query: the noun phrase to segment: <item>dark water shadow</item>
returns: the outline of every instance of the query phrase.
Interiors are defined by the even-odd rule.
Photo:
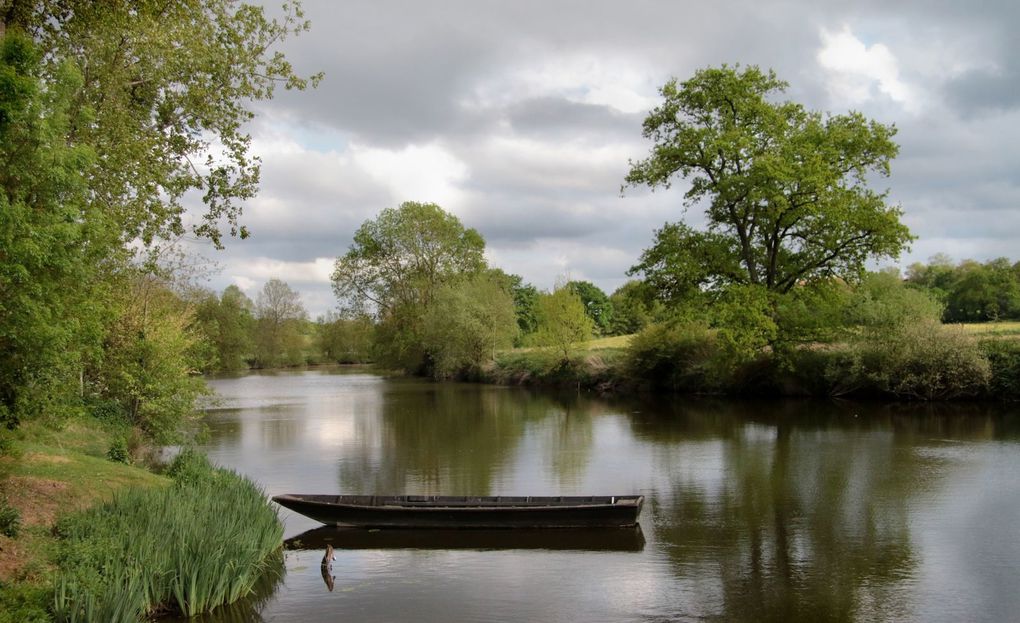
[[[284,543],[286,550],[324,550],[328,544],[337,550],[391,549],[466,550],[565,550],[639,552],[644,549],[645,540],[639,525],[631,528],[543,529],[428,529],[424,530],[408,529],[373,530],[350,528],[320,527],[288,539]]]

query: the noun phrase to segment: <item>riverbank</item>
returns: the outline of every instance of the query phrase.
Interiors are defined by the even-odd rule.
[[[6,435],[0,463],[0,502],[11,521],[0,539],[0,623],[59,620],[132,621],[155,612],[181,612],[191,616],[247,595],[270,567],[277,567],[283,532],[274,507],[255,485],[234,473],[212,467],[203,456],[186,453],[178,457],[164,475],[123,463],[123,431],[96,420],[83,418],[53,429],[34,422]]]
[[[15,537],[0,534],[0,622],[48,621],[53,595],[53,579],[60,557],[59,540],[53,532],[58,519],[73,512],[81,511],[111,500],[115,494],[130,488],[156,488],[168,486],[170,480],[146,469],[109,460],[107,454],[119,435],[101,422],[91,419],[69,421],[57,429],[37,423],[26,423],[18,430],[6,434],[5,450],[0,458],[0,502],[15,510],[18,523]]]
[[[841,343],[792,347],[780,354],[768,351],[749,357],[733,357],[714,331],[695,326],[656,326],[636,335],[578,344],[566,358],[550,349],[517,349],[498,353],[493,362],[479,371],[475,380],[492,384],[586,389],[600,393],[644,392],[773,397],[849,397],[885,400],[1020,400],[1020,341],[1013,332],[996,333],[967,326],[917,325],[898,332]]]

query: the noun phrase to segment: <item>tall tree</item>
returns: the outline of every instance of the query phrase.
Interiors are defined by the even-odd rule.
[[[345,255],[337,259],[332,277],[334,290],[340,300],[359,306],[374,306],[380,317],[395,309],[410,306],[428,306],[438,288],[452,278],[484,268],[484,240],[476,230],[464,227],[456,217],[435,204],[406,202],[397,207],[383,210],[376,219],[364,222],[355,234],[352,246]]]
[[[14,3],[12,17],[36,42],[44,54],[43,81],[52,83],[68,63],[77,68],[83,79],[75,93],[66,140],[71,144],[89,146],[97,155],[85,172],[92,198],[118,228],[125,242],[139,237],[146,242],[184,234],[184,196],[193,192],[201,196],[207,210],[192,231],[220,245],[223,225],[231,235],[248,235],[238,221],[242,201],[254,195],[259,179],[259,160],[249,155],[250,137],[243,128],[253,118],[252,101],[271,99],[277,86],[305,88],[310,81],[297,75],[283,54],[272,50],[282,39],[309,29],[299,2],[286,2],[281,19],[268,19],[263,7],[231,0],[113,0],[105,3],[88,0],[39,0]]]
[[[587,314],[592,320],[594,328],[599,335],[608,335],[611,331],[611,327],[613,315],[613,305],[608,296],[599,288],[589,281],[570,281],[566,285],[579,296]]]
[[[535,337],[537,344],[552,347],[566,360],[569,356],[571,347],[574,343],[591,340],[594,324],[592,320],[587,314],[581,298],[571,289],[565,285],[558,285],[552,292],[541,294],[538,301],[539,323]]]
[[[274,278],[267,282],[256,298],[255,312],[256,324],[255,351],[257,363],[261,367],[274,367],[282,365],[296,365],[303,362],[302,351],[304,345],[300,324],[308,317],[299,295],[285,282]]]
[[[45,87],[41,79],[41,52],[19,31],[10,31],[0,39],[0,423],[13,427],[21,416],[37,410],[57,395],[79,395],[83,360],[98,347],[104,321],[102,287],[95,282],[115,253],[103,227],[101,212],[89,202],[81,171],[89,167],[95,154],[88,148],[70,146],[61,138],[69,131],[71,103],[82,77],[71,67]]]
[[[519,330],[512,297],[503,279],[489,272],[481,272],[446,285],[439,290],[423,321],[423,341],[433,361],[433,377],[448,378],[466,370],[477,370],[486,361],[494,357],[497,349],[510,347]]]
[[[430,355],[423,342],[423,319],[443,285],[484,270],[484,240],[476,230],[464,227],[456,217],[434,204],[406,202],[395,209],[384,209],[375,220],[365,221],[355,234],[353,244],[345,255],[337,259],[332,277],[334,291],[342,304],[356,311],[372,310],[377,318],[377,356],[383,364],[418,372],[427,372],[431,364]]]
[[[887,195],[868,188],[870,174],[889,175],[889,163],[899,150],[893,140],[895,127],[868,120],[858,113],[827,115],[805,109],[801,104],[777,99],[788,85],[773,74],[752,66],[742,70],[725,66],[701,70],[682,84],[673,79],[660,90],[664,101],[644,121],[644,136],[654,142],[649,158],[633,163],[625,182],[632,186],[669,187],[676,175],[691,181],[685,197],[687,207],[703,206],[709,227],[701,232],[683,224],[667,225],[657,233],[655,243],[632,270],[671,287],[674,293],[723,288],[732,284],[758,286],[771,293],[786,293],[800,284],[833,277],[857,280],[869,259],[897,256],[912,237],[900,220],[901,209],[886,203]]]
[[[202,330],[213,347],[216,355],[214,365],[215,369],[225,371],[235,371],[245,369],[254,349],[254,328],[253,303],[235,284],[225,288],[220,298],[211,292],[198,303],[196,317]]]
[[[250,155],[245,123],[253,117],[253,102],[271,97],[277,85],[302,89],[307,83],[274,48],[283,38],[308,28],[298,2],[287,2],[282,19],[270,20],[261,7],[229,0],[183,0],[175,3],[150,0],[0,0],[0,420],[10,425],[34,405],[37,411],[58,395],[67,403],[92,393],[85,385],[90,369],[103,371],[108,349],[126,323],[116,275],[134,275],[129,259],[140,242],[149,247],[184,233],[183,204],[190,193],[207,207],[192,232],[220,244],[225,233],[246,235],[239,222],[240,202],[254,194],[258,180],[258,161]],[[110,379],[92,378],[100,394]],[[171,321],[163,328],[187,326]],[[189,373],[180,365],[166,369]],[[178,345],[191,339],[182,333]]]

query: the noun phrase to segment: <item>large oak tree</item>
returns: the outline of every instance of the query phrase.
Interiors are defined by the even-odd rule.
[[[708,228],[699,231],[683,223],[668,224],[656,233],[655,243],[631,271],[641,273],[669,299],[683,298],[697,292],[723,290],[732,285],[750,286],[771,295],[788,293],[797,286],[835,277],[850,281],[862,275],[866,260],[897,256],[913,237],[900,221],[901,209],[887,202],[887,193],[869,188],[874,176],[888,176],[890,161],[896,156],[895,127],[870,120],[856,112],[834,115],[807,110],[800,104],[779,99],[788,84],[754,66],[743,69],[724,66],[700,70],[686,82],[669,81],[661,90],[663,101],[644,121],[644,136],[655,143],[648,158],[633,163],[625,182],[632,186],[669,187],[677,177],[689,180],[685,206],[703,208]]]

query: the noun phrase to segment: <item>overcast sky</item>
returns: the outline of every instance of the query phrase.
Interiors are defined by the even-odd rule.
[[[348,250],[354,230],[381,210],[408,200],[437,203],[485,236],[489,262],[546,290],[560,277],[591,281],[610,293],[627,279],[626,272],[665,221],[701,222],[696,210],[683,214],[683,182],[668,191],[619,190],[630,160],[644,158],[651,145],[641,135],[641,120],[658,102],[658,88],[672,76],[684,80],[699,68],[737,63],[772,68],[791,85],[786,96],[812,109],[841,113],[853,110],[898,127],[901,149],[890,178],[880,180],[918,238],[900,266],[944,252],[956,259],[1020,258],[1020,40],[1013,31],[1020,22],[1020,3],[1004,1],[759,2],[480,0],[415,2],[304,0],[312,31],[281,46],[300,73],[326,72],[318,90],[279,93],[275,100],[259,105],[252,149],[263,159],[261,193],[246,205],[243,221],[253,233],[248,241],[228,240],[226,251],[202,251],[221,267],[208,285],[218,290],[234,282],[254,298],[264,281],[277,276],[299,291],[312,318],[336,306],[328,280],[335,258]]]

